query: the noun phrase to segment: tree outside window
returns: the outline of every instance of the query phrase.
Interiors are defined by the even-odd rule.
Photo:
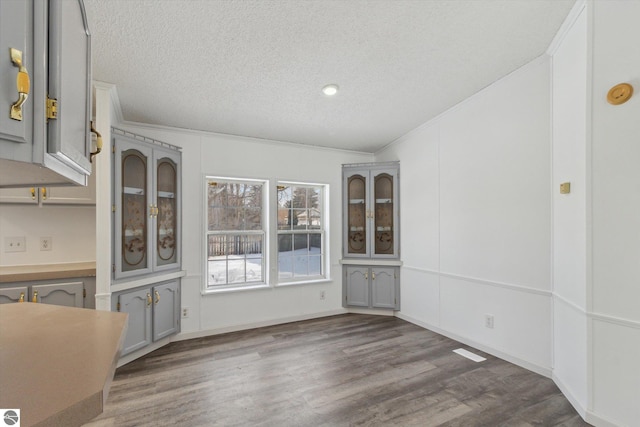
[[[265,282],[264,268],[265,264],[265,233],[263,221],[263,182],[234,181],[207,177],[207,288],[228,285],[239,285]]]

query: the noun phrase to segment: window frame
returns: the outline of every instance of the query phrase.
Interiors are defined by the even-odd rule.
[[[269,287],[269,250],[270,246],[269,229],[269,181],[264,179],[225,177],[206,174],[203,180],[203,229],[203,252],[204,256],[202,294],[209,294],[227,291],[262,288]],[[228,276],[227,283],[209,286],[209,236],[262,236],[261,266],[262,280],[246,282],[246,276],[244,282],[228,283]],[[208,189],[211,182],[233,183],[249,185],[261,185],[261,204],[260,208],[261,228],[257,230],[226,229],[222,230],[209,230],[209,200]],[[245,253],[244,264],[246,269],[247,258]],[[226,266],[228,272],[229,259],[227,259]]]
[[[275,211],[274,232],[274,252],[275,279],[278,286],[286,286],[290,285],[314,283],[328,281],[330,273],[328,261],[329,257],[328,238],[329,233],[328,210],[328,202],[329,186],[325,184],[295,181],[281,180],[275,181],[275,188],[274,207]],[[311,228],[299,229],[281,230],[279,226],[279,213],[280,203],[278,199],[281,186],[292,187],[296,187],[315,188],[319,189],[318,211],[320,216],[319,229],[309,229]],[[284,278],[280,276],[280,255],[279,246],[280,236],[285,235],[305,235],[309,236],[313,234],[319,235],[321,244],[320,259],[320,275],[315,275],[295,276],[295,271],[290,278]]]

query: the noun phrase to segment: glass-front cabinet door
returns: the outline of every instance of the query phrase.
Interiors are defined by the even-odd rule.
[[[115,149],[114,166],[114,192],[113,199],[114,223],[114,260],[113,271],[115,280],[125,279],[150,273],[179,269],[181,258],[180,247],[181,199],[180,195],[181,183],[181,156],[179,151],[130,138],[126,135],[116,134],[113,139]]]
[[[344,186],[343,190],[344,206],[344,258],[399,258],[398,231],[398,167],[394,165],[388,166],[374,166],[367,168],[345,166],[343,174]]]
[[[154,211],[152,216],[155,220],[155,232],[154,236],[155,246],[155,270],[171,268],[177,265],[179,257],[178,232],[179,214],[178,205],[179,199],[178,195],[179,187],[179,159],[170,153],[162,153],[155,160],[156,185],[155,190],[155,204],[152,208]]]
[[[354,171],[346,177],[347,221],[346,232],[347,236],[346,249],[346,253],[350,255],[361,256],[368,256],[368,224],[369,210],[367,206],[367,193],[368,171]]]
[[[115,245],[116,250],[115,265],[116,278],[126,277],[145,273],[151,271],[150,259],[148,255],[151,241],[149,233],[149,222],[152,218],[153,208],[149,168],[152,167],[151,160],[151,150],[145,147],[133,147],[123,143],[117,145],[115,170],[114,203],[116,215],[114,234],[116,238]]]
[[[395,255],[395,250],[394,225],[395,221],[394,196],[394,175],[387,172],[381,172],[372,176],[374,190],[373,188],[374,224],[373,253],[376,255]]]

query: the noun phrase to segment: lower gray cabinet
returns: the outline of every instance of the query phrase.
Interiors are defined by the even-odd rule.
[[[399,267],[349,265],[344,267],[345,277],[345,306],[398,310],[400,309],[399,288]]]
[[[33,285],[31,288],[31,301],[33,302],[73,307],[83,308],[83,295],[84,287],[82,282],[71,282],[69,283],[53,284]]]
[[[180,280],[174,280],[118,293],[113,300],[115,304],[114,310],[128,313],[128,328],[121,355],[125,355],[145,347],[153,342],[180,332]]]
[[[25,283],[18,286],[4,286],[0,287],[0,304],[5,303],[23,302],[42,303],[81,308],[85,307],[85,280],[81,279],[77,281],[57,282],[40,281],[36,282]]]
[[[24,302],[28,300],[28,295],[29,295],[27,286],[18,286],[15,287],[0,288],[0,304],[11,303]]]

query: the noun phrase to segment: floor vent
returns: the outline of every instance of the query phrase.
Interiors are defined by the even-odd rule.
[[[453,352],[458,354],[471,360],[477,362],[481,362],[486,360],[487,359],[483,357],[475,354],[467,350],[463,349],[455,349],[457,350],[453,350]]]

